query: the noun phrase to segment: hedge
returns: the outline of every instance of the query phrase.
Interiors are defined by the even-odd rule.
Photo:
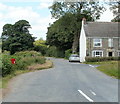
[[[72,49],[69,49],[65,51],[65,58],[68,59],[69,59],[69,58],[72,53]]]
[[[45,63],[45,60],[47,60],[43,57],[39,55],[42,55],[36,52],[30,51],[31,52],[27,51],[26,51],[24,52],[19,52],[13,55],[5,55],[7,54],[4,55],[3,53],[2,58],[2,75],[3,77],[10,74],[15,74],[13,73],[17,70],[26,70],[27,69],[27,65],[28,66],[35,63],[41,64]],[[14,64],[11,63],[11,59],[14,58],[16,59],[16,63]]]
[[[24,56],[22,57],[31,56],[41,56],[43,55],[39,52],[33,51],[20,51],[22,52],[17,52],[13,55],[20,56]]]
[[[120,60],[120,57],[87,57],[85,58],[86,62],[94,62],[107,61],[113,60],[116,61]]]

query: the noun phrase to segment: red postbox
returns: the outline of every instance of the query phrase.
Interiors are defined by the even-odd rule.
[[[12,65],[13,64],[17,63],[16,62],[16,61],[13,57],[11,60]]]

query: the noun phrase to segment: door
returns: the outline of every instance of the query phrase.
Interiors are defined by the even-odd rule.
[[[111,57],[113,56],[113,52],[108,52],[108,56]]]

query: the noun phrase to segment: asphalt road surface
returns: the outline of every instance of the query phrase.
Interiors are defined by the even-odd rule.
[[[53,62],[54,63],[54,67],[46,70],[42,70],[28,73],[20,75],[14,79],[15,80],[11,82],[11,90],[9,94],[2,100],[5,102],[118,102],[118,80],[108,76],[97,70],[94,66],[90,65],[83,64],[77,63],[71,63],[67,61],[69,60],[60,59],[50,58]]]

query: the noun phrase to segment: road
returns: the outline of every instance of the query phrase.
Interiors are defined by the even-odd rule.
[[[69,63],[68,60],[52,58],[50,58],[53,62],[54,63],[54,67],[49,69],[32,72],[20,75],[14,79],[15,80],[11,82],[11,92],[2,100],[5,102],[118,102],[118,80],[108,76],[97,70],[94,66],[78,63]]]

